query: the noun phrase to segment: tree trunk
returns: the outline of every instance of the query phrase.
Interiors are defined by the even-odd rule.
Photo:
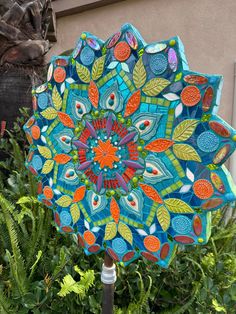
[[[44,56],[49,48],[49,43],[46,37],[50,21],[50,15],[52,13],[50,0],[28,0],[6,1],[4,0],[0,10],[1,15],[0,20],[0,120],[1,126],[5,125],[5,120],[7,129],[11,128],[17,116],[19,116],[19,107],[32,107],[31,95],[32,85],[39,84],[42,82],[42,75],[44,68]],[[4,130],[0,130],[2,134]]]

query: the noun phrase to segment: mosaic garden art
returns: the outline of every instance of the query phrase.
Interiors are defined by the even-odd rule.
[[[184,53],[183,45],[178,37],[163,41],[147,44],[136,29],[131,24],[126,24],[105,42],[86,31],[82,34],[72,54],[67,57],[58,56],[53,58],[48,70],[47,82],[33,90],[33,102],[34,114],[25,125],[25,132],[30,145],[30,150],[26,164],[30,171],[38,177],[39,182],[38,187],[39,199],[53,210],[54,218],[59,231],[76,234],[80,245],[84,248],[86,254],[97,253],[104,249],[114,260],[127,264],[141,256],[167,268],[175,252],[176,244],[205,244],[210,236],[211,212],[236,199],[236,191],[230,175],[223,164],[234,151],[236,142],[236,132],[227,123],[217,116],[223,77],[216,75],[208,75],[190,71]]]

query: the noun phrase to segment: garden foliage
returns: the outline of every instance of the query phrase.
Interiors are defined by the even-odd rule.
[[[25,168],[24,162],[27,151],[26,141],[21,130],[27,115],[27,111],[22,111],[13,131],[8,133],[5,137],[0,139],[0,150],[6,154],[7,158],[0,162],[0,313],[35,313],[69,313],[101,313],[102,286],[100,280],[100,272],[103,260],[103,255],[85,256],[82,249],[78,246],[76,237],[58,234],[52,219],[51,211],[37,200],[37,185],[35,179]],[[117,264],[118,276],[115,293],[115,314],[168,313],[227,313],[232,314],[236,313],[236,219],[231,218],[225,226],[224,217],[227,208],[223,208],[220,212],[214,214],[212,236],[208,244],[203,246],[187,247],[183,250],[179,248],[176,257],[168,269],[164,270],[143,259],[126,267]]]

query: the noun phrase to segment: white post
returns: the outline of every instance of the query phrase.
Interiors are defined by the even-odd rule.
[[[116,267],[114,263],[111,267],[104,266],[106,265],[103,262],[102,268],[101,279],[102,283],[107,284],[109,284],[110,285],[115,283],[117,278],[116,275]]]

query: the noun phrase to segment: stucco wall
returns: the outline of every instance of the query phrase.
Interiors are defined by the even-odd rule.
[[[187,57],[191,69],[196,71],[208,73],[221,74],[224,76],[224,85],[222,94],[221,107],[219,113],[225,120],[231,123],[232,115],[233,91],[233,83],[234,75],[233,68],[236,57],[236,0],[128,0],[126,1],[91,10],[83,13],[59,18],[57,22],[57,35],[58,41],[51,50],[48,57],[74,47],[75,43],[81,32],[85,30],[95,34],[101,38],[105,39],[120,28],[123,23],[129,22],[136,26],[147,42],[155,41],[159,39],[167,39],[178,34],[184,43]]]

